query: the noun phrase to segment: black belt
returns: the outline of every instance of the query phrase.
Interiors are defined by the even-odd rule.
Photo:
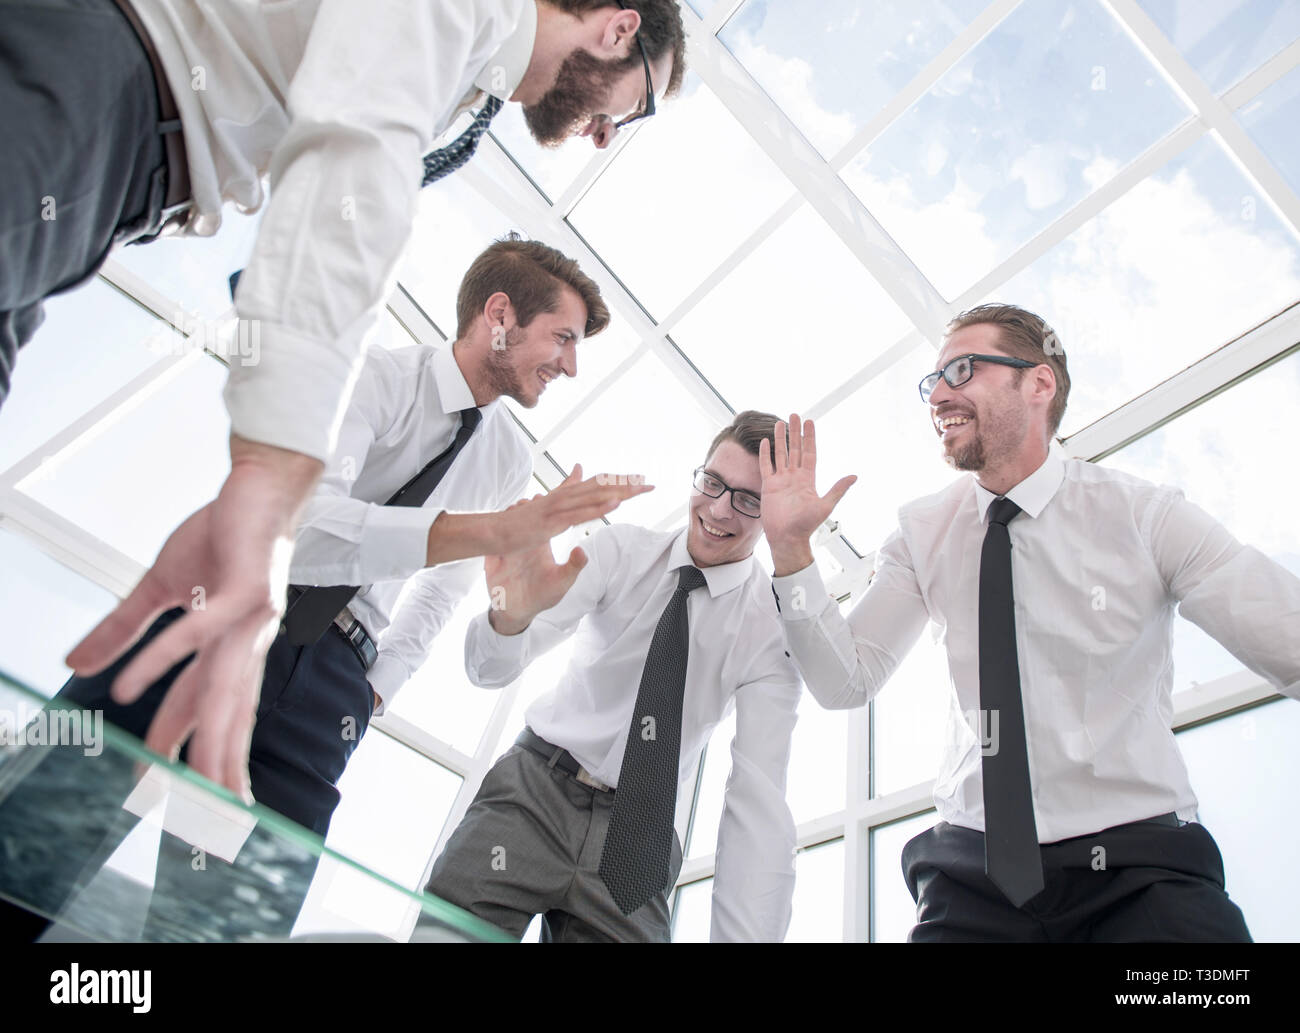
[[[554,745],[536,734],[526,726],[516,740],[515,744],[525,748],[545,758],[549,764],[576,778],[585,769],[566,749]],[[602,791],[615,792],[613,787],[604,787]],[[601,786],[592,786],[592,788],[601,788]]]
[[[361,622],[351,615],[350,611],[346,611],[335,618],[331,625],[332,630],[338,632],[351,647],[366,671],[372,667],[377,658],[378,653],[377,646]],[[290,585],[287,597],[290,606],[302,592],[302,589],[295,585]]]
[[[159,131],[164,137],[164,145],[168,171],[168,184],[164,204],[165,209],[188,203],[191,197],[188,167],[179,112],[155,47],[139,17],[127,0],[113,0],[137,35],[152,67],[159,106]]]
[[[1142,822],[1137,823],[1156,823],[1173,827],[1181,827],[1183,823],[1174,812],[1169,812],[1152,818],[1146,819]]]

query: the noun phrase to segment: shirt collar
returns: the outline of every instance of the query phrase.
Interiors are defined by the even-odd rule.
[[[1005,496],[1010,499],[1025,513],[1033,518],[1037,518],[1055,494],[1064,479],[1065,469],[1064,457],[1059,445],[1053,440],[1046,458],[1039,468],[1008,491]],[[990,492],[973,479],[980,523],[984,523],[988,508],[997,496]]]
[[[738,588],[747,581],[753,562],[752,554],[746,558],[730,563],[699,568],[704,575],[711,599],[716,598]],[[695,565],[687,547],[688,528],[683,528],[674,539],[669,558],[669,569],[674,570],[687,565]]]
[[[534,46],[537,26],[537,8],[534,0],[527,0],[523,3],[520,19],[515,28],[484,67],[474,81],[474,85],[487,93],[507,102],[523,79],[531,59]]]
[[[431,365],[440,404],[444,413],[449,414],[475,407],[473,394],[453,354],[451,345],[435,349]],[[486,412],[487,406],[482,407]]]

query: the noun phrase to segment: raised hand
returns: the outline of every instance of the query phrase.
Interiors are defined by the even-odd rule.
[[[485,558],[485,577],[491,600],[489,622],[499,634],[512,635],[523,631],[537,614],[557,604],[567,592],[588,560],[581,547],[575,547],[564,564],[556,564],[549,542],[537,546]],[[522,501],[512,506],[511,510],[528,505]]]
[[[549,543],[552,538],[570,528],[605,516],[625,500],[653,489],[651,485],[639,483],[640,478],[608,475],[599,475],[582,481],[582,466],[578,464],[564,481],[552,491],[515,505],[498,515],[497,547],[492,552],[499,554],[521,550],[531,550]],[[620,482],[636,480],[635,484]]]
[[[232,438],[232,469],[217,498],[187,519],[168,539],[155,562],[127,598],[75,647],[66,660],[78,675],[90,676],[104,669],[130,647],[161,612],[179,606],[190,611],[147,646],[119,674],[111,691],[118,703],[130,704],[177,662],[196,654],[169,690],[150,727],[144,744],[162,755],[175,757],[192,732],[187,760],[195,770],[250,801],[247,759],[265,657],[276,632],[283,607],[295,517],[321,469],[320,462],[293,452]]]
[[[842,478],[822,497],[816,491],[816,451],[815,430],[812,420],[801,421],[797,414],[792,414],[789,423],[780,420],[775,427],[775,458],[771,454],[766,439],[760,442],[760,468],[762,476],[762,500],[761,515],[765,534],[772,552],[777,576],[783,576],[804,568],[813,561],[809,540],[857,478],[851,475]]]

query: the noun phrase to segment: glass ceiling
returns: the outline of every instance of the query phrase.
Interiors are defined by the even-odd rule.
[[[1067,452],[1105,460],[1176,485],[1250,542],[1298,569],[1292,505],[1239,507],[1235,490],[1271,499],[1277,471],[1294,465],[1287,443],[1298,358],[1292,355],[1178,421],[1182,410],[1296,346],[1291,307],[1300,291],[1300,0],[688,0],[689,68],[681,94],[599,154],[582,140],[545,152],[529,140],[516,105],[507,105],[468,167],[421,194],[418,225],[376,347],[439,342],[455,332],[455,290],[470,261],[491,241],[514,229],[574,256],[601,285],[615,318],[607,332],[578,346],[578,378],[553,384],[535,410],[511,409],[535,442],[537,478],[551,487],[571,468],[644,473],[658,489],[622,507],[619,520],[669,528],[683,516],[691,471],[730,412],[751,407],[817,418],[822,490],[846,472],[860,475],[816,549],[819,565],[840,595],[861,587],[901,504],[951,481],[914,384],[931,367],[943,322],[962,309],[994,298],[1034,308],[1056,327],[1068,354],[1074,388],[1061,430]],[[245,263],[258,220],[230,213],[217,238],[122,249],[101,281],[50,306],[50,320],[18,366],[18,388],[0,416],[0,518],[100,587],[77,590],[79,623],[154,555],[169,528],[213,493],[226,458],[220,368],[170,353],[149,314],[173,323],[231,315],[225,277]],[[441,794],[472,792],[487,762],[516,735],[526,702],[558,679],[567,649],[546,656],[513,695],[475,694],[458,674],[462,609],[381,727],[403,744],[371,743],[352,778],[359,787],[388,765],[413,764],[408,745],[443,766],[419,776]],[[946,684],[941,649],[925,636],[874,710],[869,794],[900,792],[933,776]],[[856,718],[802,707],[789,789],[797,821],[822,829],[816,843],[847,833],[826,817],[860,804],[843,792]],[[705,757],[688,858],[710,853],[729,759],[725,720]],[[1239,669],[1234,660],[1181,624],[1179,691]],[[436,829],[406,862],[413,886]],[[381,839],[339,821],[339,834],[375,844]],[[86,374],[67,383],[59,371],[71,361]]]

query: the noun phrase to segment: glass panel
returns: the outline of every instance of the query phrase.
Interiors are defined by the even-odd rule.
[[[792,917],[784,942],[842,942],[844,922],[844,840],[836,840],[799,851],[795,857],[796,880],[792,903]]]
[[[11,393],[0,410],[0,471],[7,469],[164,357],[153,345],[162,339],[156,335],[160,324],[154,317],[103,282],[95,279],[81,289],[46,300],[46,319],[29,344],[21,350],[15,366]]]
[[[1267,704],[1179,733],[1178,742],[1199,800],[1198,818],[1213,835],[1223,857],[1227,892],[1243,913],[1252,937],[1258,942],[1294,942],[1300,938],[1300,899],[1291,876],[1300,862],[1300,835],[1294,822],[1281,818],[1294,808],[1293,788],[1300,776],[1300,766],[1295,747],[1300,731],[1300,708],[1290,699]]]
[[[823,709],[810,694],[805,692],[800,699],[787,776],[787,801],[796,824],[839,811],[846,806],[847,739],[850,721],[862,720],[862,711],[836,711]]]
[[[469,622],[487,607],[488,600],[481,576],[435,639],[428,658],[402,688],[390,709],[393,714],[408,720],[467,755],[473,756],[494,709],[501,697],[500,692],[476,687],[469,682],[464,673],[464,641]]]
[[[761,221],[791,194],[790,184],[716,97],[693,73],[687,73],[680,95],[672,100],[670,113],[647,120],[573,211],[570,221],[654,316],[662,319],[698,282],[730,255]],[[683,156],[689,156],[690,176],[683,176]]]
[[[871,705],[873,713],[873,795],[881,796],[937,777],[947,733],[946,719],[955,701],[948,670],[946,650],[933,640],[934,625],[928,625],[916,645]]]
[[[691,491],[691,471],[703,461],[709,444],[721,427],[708,418],[690,394],[654,353],[648,352],[601,394],[575,421],[558,434],[547,450],[565,470],[580,462],[586,478],[601,473],[643,475],[656,489],[623,503],[610,516],[611,521],[652,527],[686,505]]]
[[[112,417],[99,433],[78,443],[19,483],[19,489],[141,563],[151,565],[167,536],[185,518],[216,495],[229,469],[229,420],[221,396],[227,373],[225,365],[205,355],[194,355]]]
[[[342,797],[331,822],[325,846],[412,891],[423,890],[422,878],[463,780],[457,775],[376,729],[363,736],[337,785]],[[346,863],[321,864],[294,929],[295,935],[352,928],[375,931],[396,939],[409,910],[408,901],[389,893],[377,899],[367,880]]]
[[[197,312],[207,316],[217,316],[232,307],[229,276],[246,266],[251,255],[264,208],[254,215],[241,215],[228,205],[222,212],[222,225],[217,234],[209,237],[184,236],[162,237],[148,244],[120,247],[111,257],[132,272],[148,281],[152,287],[176,303],[178,312]],[[172,319],[173,313],[166,311],[165,316]]]
[[[898,526],[897,512],[902,503],[941,490],[959,476],[943,462],[941,447],[916,385],[934,367],[935,353],[929,346],[920,346],[903,356],[816,422],[818,490],[825,493],[840,477],[853,473],[859,478],[834,511],[833,517],[841,523],[841,533],[864,555],[874,552]]]
[[[0,594],[0,666],[41,694],[52,697],[72,673],[63,663],[63,656],[118,603],[115,595],[60,564],[28,540],[0,528],[0,567],[4,572],[5,591]]]
[[[843,169],[842,177],[946,298],[957,295],[1189,115],[1187,111],[1122,28],[1100,4],[1087,0],[1040,2],[1024,2],[866,150]]]
[[[295,916],[317,861],[338,867],[332,891],[366,903],[324,929],[370,940],[391,938],[387,914],[416,909],[422,911],[419,938],[429,940],[501,940],[502,935],[484,922],[432,897],[416,896],[331,851],[315,836],[260,804],[247,808],[182,765],[165,763],[115,727],[74,712],[42,710],[43,697],[0,676],[0,713],[21,716],[0,749],[0,896],[58,923],[50,936],[98,940],[237,941],[284,937],[287,917]],[[148,866],[162,827],[176,834],[162,837],[166,856],[150,885],[122,870]],[[399,793],[392,797],[409,821],[412,812]]]
[[[734,409],[759,409],[783,415],[805,411],[910,329],[910,322],[812,208],[804,204],[672,329],[672,337]],[[797,348],[798,360],[792,361],[792,348]]]
[[[711,900],[714,880],[710,877],[684,886],[678,890],[673,916],[672,943],[708,943],[711,917]]]
[[[1073,386],[1060,433],[1068,435],[1172,375],[1300,298],[1300,250],[1296,239],[1212,137],[1207,137],[1117,201],[989,298],[1008,301],[1038,312],[1057,330],[1068,357]]]
[[[493,118],[491,134],[540,188],[552,202],[557,201],[569,185],[598,153],[590,141],[582,138],[570,138],[558,148],[544,148],[533,139],[524,120],[522,106],[517,104],[505,104],[499,114]]]
[[[1198,74],[1217,93],[1221,93],[1240,80],[1300,35],[1300,6],[1290,0],[1215,0],[1214,4],[1199,0],[1139,0],[1139,4],[1167,38],[1171,40]]]
[[[1291,441],[1296,398],[1300,396],[1300,354],[1292,354],[1104,460],[1106,464],[1154,482],[1182,488],[1187,497],[1222,522],[1238,540],[1257,547],[1300,577],[1300,550],[1291,506],[1278,505],[1279,472],[1293,465]],[[1181,618],[1175,621],[1174,658],[1174,690],[1181,691],[1240,670],[1243,665],[1198,627]]]
[[[749,0],[718,35],[723,43],[824,156],[830,158],[850,137],[913,79],[985,6],[984,0],[820,0],[791,3],[778,0]]]
[[[1295,69],[1264,91],[1238,111],[1237,117],[1255,142],[1286,180],[1293,191],[1300,193],[1300,139],[1295,131],[1296,124],[1300,124],[1300,69]],[[1300,13],[1300,5],[1295,5],[1293,9]]]
[[[872,901],[871,942],[904,942],[916,919],[916,908],[901,871],[901,854],[908,841],[936,824],[937,815],[933,810],[874,829],[871,834],[871,891]]]

